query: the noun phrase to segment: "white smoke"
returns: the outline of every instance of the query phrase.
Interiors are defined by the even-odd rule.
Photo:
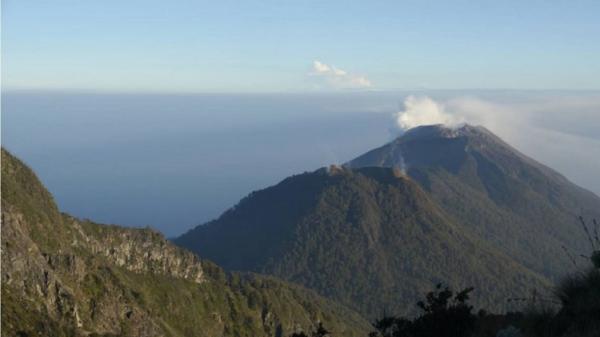
[[[426,96],[414,96],[410,95],[404,101],[404,110],[400,111],[395,114],[397,126],[404,130],[423,125],[441,124],[449,126],[455,126],[462,121],[450,113],[446,112],[445,106]]]
[[[404,109],[394,115],[397,127],[402,130],[422,125],[441,124],[452,127],[465,123],[484,126],[517,149],[566,175],[575,182],[600,194],[600,180],[597,173],[600,169],[600,138],[597,125],[600,120],[600,92],[584,94],[570,93],[556,94],[521,94],[515,93],[513,97],[489,94],[485,97],[463,96],[459,97],[434,99],[427,97],[408,96],[404,101]]]

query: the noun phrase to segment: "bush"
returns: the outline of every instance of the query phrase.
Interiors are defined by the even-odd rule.
[[[467,304],[469,297],[469,293],[473,291],[473,288],[467,288],[455,294],[448,287],[442,288],[442,284],[438,284],[435,290],[427,294],[425,302],[421,301],[416,304],[423,311],[422,315],[412,320],[400,317],[385,317],[375,322],[373,326],[379,331],[371,334],[371,336],[375,336],[380,335],[384,337],[463,337],[471,335],[474,329],[476,320],[476,316],[472,313],[473,307]]]
[[[562,308],[555,317],[555,324],[560,331],[567,335],[580,335],[584,336],[595,331],[599,334],[600,330],[600,269],[593,268],[583,273],[569,276],[562,281],[557,287],[555,292],[562,304]]]

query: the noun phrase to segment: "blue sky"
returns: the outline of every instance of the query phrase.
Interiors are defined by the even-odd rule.
[[[600,89],[600,1],[301,1],[94,1],[2,1],[2,90],[21,89],[81,90],[124,92],[294,92],[356,89],[381,90],[424,88],[456,89],[471,88],[552,89]]]

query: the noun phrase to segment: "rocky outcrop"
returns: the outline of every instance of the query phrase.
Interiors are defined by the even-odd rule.
[[[127,319],[129,324],[128,336],[159,336],[159,330],[148,315],[134,304],[122,301],[118,293],[112,291],[100,300],[89,301],[86,295],[87,289],[81,285],[84,279],[90,275],[90,261],[78,255],[76,251],[62,250],[55,252],[44,251],[31,239],[29,231],[31,227],[27,222],[24,216],[9,205],[3,205],[2,214],[2,282],[3,294],[9,293],[10,297],[33,303],[28,313],[33,316],[45,316],[61,324],[63,330],[70,330],[77,335],[84,335],[91,331],[104,334],[119,334],[123,333],[122,324],[114,324]],[[3,331],[6,323],[9,331],[15,331],[24,335],[46,334],[45,329],[35,330],[36,322],[14,322],[9,315],[7,320],[3,309]],[[30,332],[25,328],[29,323],[34,329]],[[3,298],[3,305],[7,302]],[[24,303],[15,303],[19,306]]]
[[[2,149],[2,205],[1,272],[2,290],[2,336],[102,336],[106,337],[119,336],[152,337],[157,336],[189,337],[236,336],[284,336],[297,329],[309,330],[322,320],[329,328],[345,336],[365,335],[370,325],[354,312],[324,299],[305,289],[268,277],[227,273],[212,263],[200,259],[191,252],[174,246],[159,233],[149,229],[135,229],[103,225],[77,219],[60,213],[51,196],[28,168]]]
[[[146,273],[161,274],[193,281],[199,283],[204,281],[201,261],[195,254],[175,247],[166,240],[162,234],[150,229],[128,229],[116,226],[104,226],[91,223],[83,223],[68,216],[66,220],[80,234],[78,239],[72,242],[74,246],[83,246],[95,254],[101,255],[116,265],[137,273]]]

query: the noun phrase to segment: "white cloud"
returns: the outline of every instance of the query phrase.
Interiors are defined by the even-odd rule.
[[[313,61],[312,71],[308,74],[321,80],[330,87],[338,89],[361,88],[368,88],[372,86],[371,82],[367,77],[355,74],[351,74],[344,70],[328,65],[317,60]]]
[[[347,74],[347,72],[343,70],[333,67],[332,70],[334,75],[337,76],[346,76]]]
[[[331,68],[327,65],[325,64],[315,60],[313,63],[313,70],[315,74],[326,74],[331,72]]]

